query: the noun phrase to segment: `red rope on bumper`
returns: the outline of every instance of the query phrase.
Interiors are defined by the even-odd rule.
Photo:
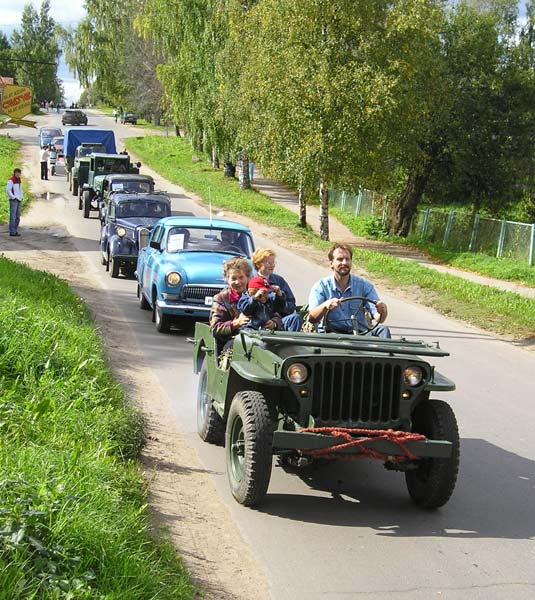
[[[371,448],[364,447],[364,443],[379,439],[387,440],[392,442],[399,446],[405,456],[392,457],[395,462],[399,462],[405,459],[414,459],[418,458],[410,452],[406,445],[407,441],[416,441],[425,440],[426,436],[420,434],[389,429],[387,430],[379,430],[352,428],[332,427],[319,427],[317,428],[307,428],[299,430],[299,433],[316,433],[336,436],[345,439],[346,443],[330,446],[325,448],[305,450],[299,450],[300,454],[328,458],[360,458],[369,457],[381,460],[386,460],[389,456],[376,451]],[[352,447],[358,447],[361,453],[357,454],[345,455],[337,452]],[[361,436],[355,439],[354,434]]]

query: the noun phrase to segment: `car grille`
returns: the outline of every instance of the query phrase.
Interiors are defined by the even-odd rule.
[[[222,286],[199,285],[185,285],[182,292],[184,300],[194,302],[200,302],[204,304],[206,297],[212,297],[224,289],[227,286],[221,285]]]
[[[390,425],[399,418],[402,367],[398,364],[376,361],[360,362],[339,360],[339,361],[315,362],[313,366],[313,387],[312,416],[316,419],[316,426],[325,426],[357,423],[361,425],[368,423]]]

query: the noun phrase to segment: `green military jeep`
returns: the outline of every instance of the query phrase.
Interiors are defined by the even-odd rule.
[[[454,490],[459,466],[459,436],[455,414],[445,401],[430,398],[432,393],[455,390],[454,383],[439,373],[429,361],[449,355],[436,345],[424,342],[335,333],[299,333],[244,330],[222,348],[206,323],[196,323],[194,345],[194,369],[199,375],[197,409],[198,433],[204,441],[225,446],[228,479],[234,498],[243,505],[252,506],[261,502],[267,491],[271,475],[273,455],[278,455],[285,464],[299,466],[326,459],[370,457],[382,460],[387,469],[404,472],[409,495],[418,506],[434,509],[445,504]]]
[[[130,158],[128,154],[114,154],[92,153],[88,164],[84,173],[80,172],[80,186],[79,209],[83,211],[84,218],[89,218],[91,211],[100,211],[101,207],[99,202],[102,182],[102,176],[106,176],[112,174],[138,174],[141,163],[134,164],[130,162]]]

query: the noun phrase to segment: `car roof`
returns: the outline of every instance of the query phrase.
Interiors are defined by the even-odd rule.
[[[155,180],[149,175],[135,174],[109,174],[104,177],[109,181],[149,181],[153,182]]]
[[[155,194],[145,193],[136,193],[118,192],[114,192],[111,198],[113,202],[129,201],[133,200],[152,201],[163,201],[169,203],[169,199],[166,194],[159,193]]]
[[[129,156],[127,155],[121,154],[117,154],[97,153],[93,153],[91,154],[95,157],[101,157],[118,159],[122,159],[129,158]]]
[[[228,229],[237,230],[245,232],[250,232],[249,228],[246,226],[236,222],[220,219],[211,219],[203,217],[195,217],[181,216],[179,217],[167,217],[161,220],[161,224],[162,224],[168,227],[192,227],[207,228]]]
[[[42,127],[38,130],[40,134],[45,132],[46,131],[59,131],[61,135],[61,129],[57,127],[53,127],[47,126],[49,127]]]

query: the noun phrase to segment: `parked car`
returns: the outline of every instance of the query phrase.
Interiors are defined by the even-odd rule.
[[[121,118],[120,120],[122,124],[124,124],[128,123],[136,125],[137,123],[137,118],[135,114],[131,112],[124,112],[121,114]]]
[[[53,138],[51,142],[52,144],[56,149],[58,158],[63,157],[64,155],[64,137],[62,136],[58,136]]]
[[[334,333],[309,333],[245,329],[222,348],[206,323],[196,323],[193,368],[199,375],[197,406],[197,430],[204,442],[225,445],[228,482],[235,501],[251,507],[262,502],[268,489],[274,455],[278,455],[283,468],[291,472],[319,460],[328,468],[331,460],[363,457],[381,460],[387,470],[403,472],[409,495],[415,504],[426,509],[438,508],[448,501],[455,487],[459,465],[459,433],[454,411],[444,400],[434,399],[432,395],[455,390],[455,383],[435,370],[434,360],[449,355],[437,345],[420,341]]]
[[[62,124],[75,126],[86,125],[88,124],[88,118],[86,114],[82,111],[77,109],[66,109],[62,116]]]
[[[167,333],[176,317],[180,317],[181,324],[192,324],[192,317],[208,319],[213,297],[226,286],[222,273],[222,263],[234,256],[250,257],[254,249],[252,234],[246,226],[231,221],[192,217],[170,217],[157,223],[150,236],[146,247],[140,250],[136,269],[137,293],[141,309],[152,310],[157,331]]]
[[[101,231],[100,245],[102,256],[102,262],[113,279],[117,277],[121,271],[126,277],[132,277],[136,267],[140,241],[144,244],[148,238],[148,234],[156,222],[165,217],[171,216],[171,208],[169,198],[163,193],[146,194],[126,193],[117,192],[110,196],[109,205]]]
[[[43,127],[39,129],[39,142],[41,149],[45,146],[50,144],[53,138],[58,137],[63,135],[62,130],[59,128],[47,127]]]

